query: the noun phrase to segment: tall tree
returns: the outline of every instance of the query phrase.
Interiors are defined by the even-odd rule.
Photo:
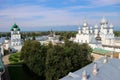
[[[82,44],[82,45],[75,43],[74,43],[70,41],[66,41],[65,45],[63,46],[57,46],[59,45],[50,48],[48,49],[46,59],[46,73],[45,71],[46,76],[46,80],[57,80],[61,77],[66,75],[67,73],[68,75],[68,72],[77,70],[91,62],[88,57],[91,55],[89,55],[92,50],[87,44]]]
[[[46,53],[45,55],[46,51],[46,49],[43,45],[42,47],[39,42],[33,41],[28,40],[28,41],[25,42],[23,47],[21,51],[21,57],[24,61],[26,64],[30,69],[31,70],[40,76],[44,76],[45,64],[45,57]]]
[[[92,51],[92,49],[86,44],[80,44],[74,43],[70,41],[66,40],[65,43],[66,44],[60,45],[52,45],[51,42],[48,46],[40,45],[40,43],[35,41],[29,41],[29,40],[25,42],[23,47],[22,50],[21,54],[22,54],[21,56],[24,61],[31,70],[40,76],[47,78],[45,79],[48,80],[57,80],[62,77],[66,75],[71,71],[74,71],[81,68],[86,65],[90,63],[91,62],[90,58],[90,54]]]

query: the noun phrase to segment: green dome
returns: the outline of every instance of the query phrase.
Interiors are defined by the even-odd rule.
[[[20,28],[18,26],[17,30],[20,31]]]
[[[15,22],[14,24],[11,28],[11,32],[12,30],[13,32],[15,27],[17,31],[20,31],[20,27],[19,29],[18,24],[17,26]]]
[[[12,27],[11,30],[12,31],[13,31]]]

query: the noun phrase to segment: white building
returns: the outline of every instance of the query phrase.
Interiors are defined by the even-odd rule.
[[[0,43],[0,54],[4,55],[4,51],[2,43]]]
[[[104,16],[101,20],[99,27],[97,24],[93,27],[89,27],[88,23],[87,22],[85,18],[82,28],[79,27],[78,29],[78,33],[77,33],[75,38],[74,39],[72,38],[71,40],[78,43],[87,43],[93,48],[99,48],[97,47],[109,50],[113,50],[111,51],[115,50],[115,48],[117,52],[120,52],[120,46],[117,46],[117,50],[116,47],[116,45],[114,44],[116,44],[114,35],[113,30],[113,26],[110,22],[110,24],[108,24],[108,21]]]
[[[4,55],[4,45],[3,44],[5,40],[5,37],[1,37],[0,40],[0,56],[1,54]]]
[[[10,47],[13,51],[14,50],[20,51],[22,47],[21,40],[20,28],[19,28],[17,24],[16,26],[16,22],[11,28],[11,36]]]
[[[10,41],[8,37],[6,37],[3,44],[3,48],[6,50],[8,50],[10,46]]]
[[[50,43],[50,41],[53,45],[62,44],[64,43],[64,41],[60,41],[59,38],[61,36],[54,34],[56,33],[51,30],[49,35],[45,36],[41,36],[35,37],[35,41],[36,40],[42,44],[42,45],[45,44],[46,45]]]

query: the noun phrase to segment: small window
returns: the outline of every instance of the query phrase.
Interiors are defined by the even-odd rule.
[[[83,43],[83,40],[81,40],[81,43]]]

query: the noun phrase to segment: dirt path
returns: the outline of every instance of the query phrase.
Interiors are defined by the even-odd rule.
[[[9,60],[9,56],[12,54],[8,54],[8,55],[3,56],[3,61],[5,66],[6,65],[10,64]]]

